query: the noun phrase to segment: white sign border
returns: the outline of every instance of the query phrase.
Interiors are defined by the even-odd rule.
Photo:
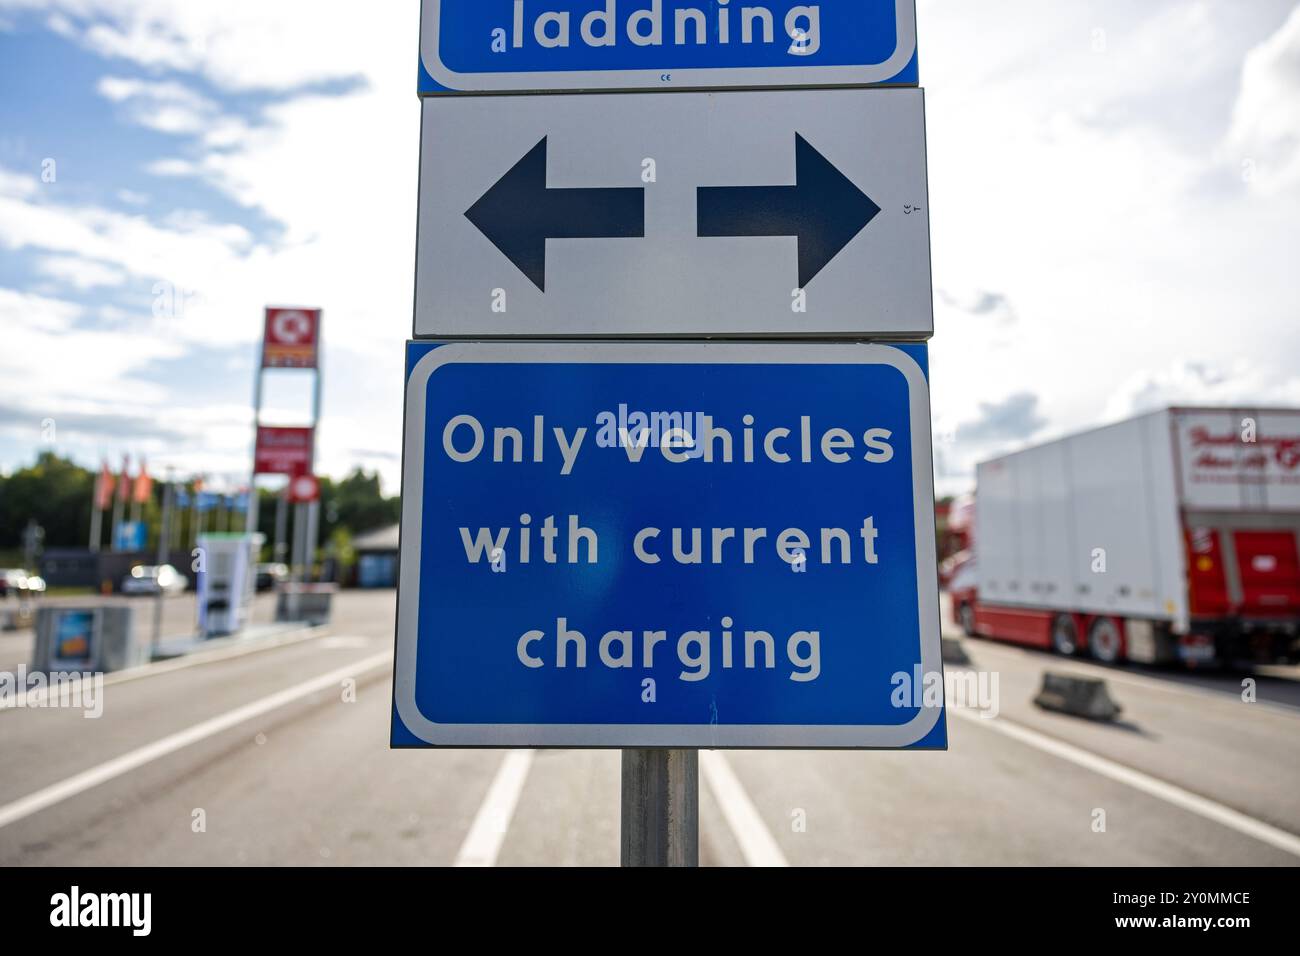
[[[440,91],[420,91],[421,97],[481,93],[512,93],[580,91],[602,92],[660,90],[666,91],[868,86],[886,84],[907,67],[917,47],[915,0],[895,0],[898,35],[894,53],[883,63],[857,66],[827,66],[596,71],[533,71],[490,73],[460,73],[446,66],[440,58],[439,40],[442,0],[424,0],[422,11],[420,60],[429,76],[444,89]],[[667,85],[661,77],[670,72],[675,79]]]
[[[394,698],[397,714],[409,732],[431,746],[573,748],[677,747],[719,749],[901,749],[914,745],[931,732],[945,711],[943,707],[922,707],[912,721],[900,725],[520,724],[441,724],[426,719],[416,703],[416,660],[419,639],[420,557],[422,530],[427,391],[428,381],[439,368],[455,363],[754,364],[852,364],[892,366],[905,376],[909,390],[922,674],[942,673],[936,553],[933,531],[933,488],[929,388],[920,366],[905,352],[894,346],[863,344],[619,343],[514,342],[459,342],[440,345],[421,358],[409,374],[406,395],[399,586],[394,672]]]

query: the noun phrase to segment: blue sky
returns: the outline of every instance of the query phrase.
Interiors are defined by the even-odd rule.
[[[0,318],[0,328],[13,346],[0,361],[0,468],[13,469],[47,446],[86,462],[145,456],[156,471],[168,466],[238,485],[249,453],[254,357],[262,307],[271,303],[325,308],[326,420],[322,428],[322,468],[336,474],[358,465],[381,469],[393,489],[399,452],[401,351],[409,326],[418,116],[414,87],[415,9],[381,21],[312,20],[313,5],[0,0]],[[306,412],[307,381],[270,388],[286,422]]]
[[[242,483],[251,435],[252,368],[264,305],[291,304],[325,308],[325,416],[320,445],[323,471],[339,474],[356,465],[379,469],[395,491],[400,450],[402,344],[410,329],[419,115],[414,95],[418,4],[353,5],[241,0],[0,0],[0,342],[0,470],[20,466],[50,444],[88,464],[145,454],[152,464]],[[937,330],[932,359],[940,489],[955,492],[970,484],[975,460],[1010,447],[1170,402],[1300,404],[1300,329],[1294,259],[1300,240],[1300,19],[1295,2],[1208,0],[1003,0],[990,21],[988,5],[952,0],[919,0],[921,79],[927,93]],[[294,405],[292,386],[275,392]]]

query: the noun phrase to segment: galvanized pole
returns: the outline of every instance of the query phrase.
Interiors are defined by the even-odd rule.
[[[273,553],[272,560],[277,563],[284,563],[287,552],[286,540],[288,515],[287,508],[288,490],[286,486],[277,496]]]
[[[290,580],[286,611],[290,621],[298,621],[301,602],[300,596],[304,581],[302,565],[306,539],[306,522],[305,505],[296,502],[293,506],[293,520]]]
[[[122,521],[124,514],[124,504],[127,491],[129,464],[124,457],[122,471],[119,479],[113,504],[110,532],[110,551],[115,552],[119,551],[119,543],[117,530]]]
[[[152,653],[156,655],[161,641],[163,607],[166,593],[162,586],[161,567],[168,563],[168,545],[173,497],[173,483],[169,474],[167,483],[163,487],[163,499],[157,551],[158,581],[158,591],[154,607],[152,643]]]
[[[307,504],[306,538],[304,550],[305,567],[304,572],[304,583],[314,582],[314,560],[317,548],[317,540],[319,536],[319,499]]]
[[[252,534],[258,530],[259,510],[260,503],[257,494],[257,440],[260,427],[260,419],[263,397],[263,380],[265,372],[265,328],[258,355],[258,364],[255,371],[253,436],[249,488],[249,499],[245,517],[245,533]]]
[[[93,490],[92,511],[89,547],[92,552],[97,552],[101,550],[103,509],[99,507],[101,477],[96,478],[95,485]]]
[[[698,867],[699,792],[698,777],[698,751],[694,749],[623,749],[622,754],[621,860],[623,867],[644,867],[663,866]]]

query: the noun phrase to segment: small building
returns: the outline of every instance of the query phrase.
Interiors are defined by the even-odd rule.
[[[357,556],[356,585],[362,588],[394,588],[397,584],[399,544],[399,525],[393,525],[360,535],[352,543]]]

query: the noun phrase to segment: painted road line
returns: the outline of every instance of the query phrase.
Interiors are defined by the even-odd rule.
[[[699,754],[700,770],[740,848],[747,865],[754,867],[788,867],[789,863],[726,759],[720,751],[701,750]]]
[[[953,707],[948,712],[1138,790],[1296,856],[1300,858],[1300,836],[1296,835],[1179,787],[1003,718],[983,719],[975,712]]]
[[[342,681],[391,664],[391,651],[384,651],[200,723],[120,756],[0,807],[0,827],[6,826],[170,754],[320,691],[337,687]]]
[[[455,867],[490,867],[494,866],[516,808],[531,767],[535,750],[515,750],[507,753],[489,788],[454,862]]]

